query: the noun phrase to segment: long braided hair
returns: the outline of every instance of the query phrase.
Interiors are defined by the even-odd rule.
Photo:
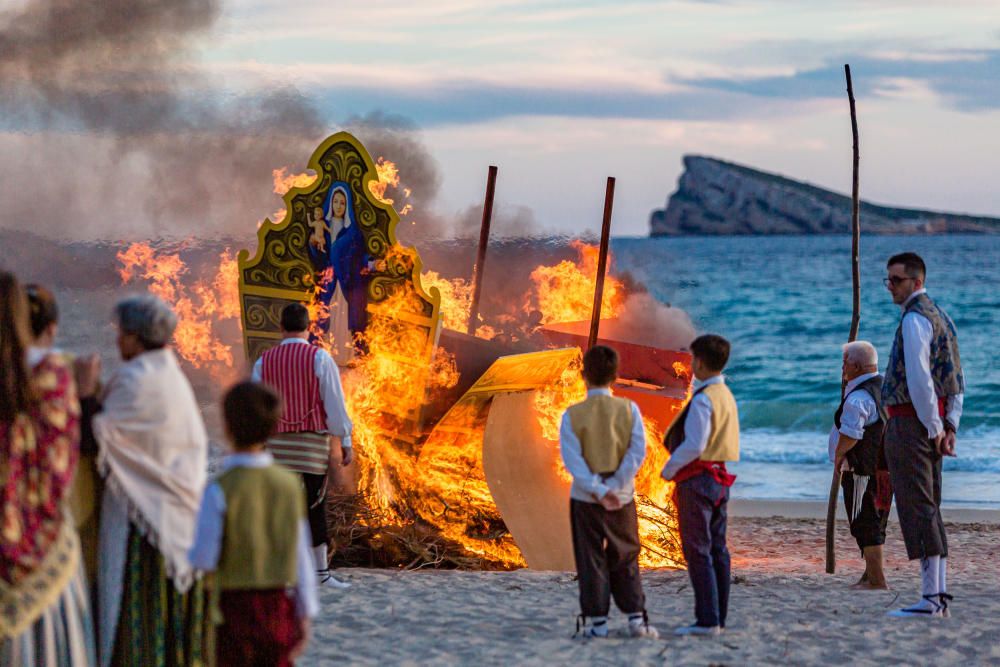
[[[31,340],[30,315],[27,297],[14,275],[8,272],[0,271],[0,424],[8,424],[14,421],[16,417],[34,405],[36,400],[31,374],[27,364],[27,350]]]

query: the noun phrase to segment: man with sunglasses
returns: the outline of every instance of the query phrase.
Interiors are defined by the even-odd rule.
[[[947,540],[941,512],[942,456],[954,456],[956,433],[961,415],[965,383],[960,360],[955,325],[943,309],[928,296],[924,287],[927,267],[916,253],[903,253],[891,257],[887,263],[888,275],[884,282],[894,301],[902,310],[882,388],[882,400],[889,417],[884,437],[885,456],[895,494],[900,524],[909,559],[921,561],[921,600],[915,604],[889,613],[898,617],[948,617],[948,603],[952,598],[946,591]]]

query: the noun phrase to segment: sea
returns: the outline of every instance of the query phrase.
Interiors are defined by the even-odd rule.
[[[612,272],[628,274],[661,301],[686,310],[699,333],[719,333],[734,343],[726,376],[739,405],[742,455],[732,469],[739,477],[733,491],[734,498],[812,500],[826,499],[833,465],[827,460],[827,440],[839,399],[841,347],[848,340],[852,303],[851,240],[849,236],[616,238],[612,240]],[[944,504],[968,507],[1000,508],[1000,365],[995,347],[1000,336],[1000,236],[862,236],[860,338],[875,344],[883,370],[900,315],[881,280],[886,275],[885,260],[895,252],[917,251],[928,264],[928,291],[956,321],[967,388],[956,457],[944,460]],[[64,277],[55,284],[63,321],[58,344],[75,354],[99,350],[108,370],[119,365],[110,321],[114,301],[142,285],[120,286],[113,271],[113,253],[96,254],[93,268],[81,273],[79,261],[68,267],[65,262],[27,261],[15,269],[28,279],[35,264],[43,274],[55,270]],[[499,289],[490,283],[490,270],[515,253],[532,265],[576,256],[565,240],[521,241],[506,250],[498,246],[488,268],[484,295]],[[211,433],[221,434],[217,391],[225,382],[200,370],[188,369]],[[419,246],[427,268],[455,264],[452,275],[465,275],[474,257],[474,245]],[[239,346],[239,324],[228,321],[224,341]],[[205,251],[197,262],[211,268],[220,248]],[[230,375],[239,376],[247,370],[237,358]],[[509,282],[511,276],[495,270],[491,278]],[[91,286],[83,278],[98,273]]]
[[[619,238],[611,241],[615,266],[644,284],[658,300],[686,310],[700,333],[720,333],[732,342],[731,358],[725,375],[740,408],[741,460],[730,468],[737,476],[733,498],[821,500],[829,494],[832,466],[828,459],[827,440],[840,396],[841,346],[848,340],[852,311],[851,238],[846,236]],[[958,437],[957,456],[944,461],[943,499],[947,506],[1000,508],[1000,364],[996,346],[1000,331],[1000,236],[951,235],[947,236],[862,236],[860,247],[861,301],[859,339],[872,342],[878,350],[880,368],[884,370],[901,313],[882,284],[888,257],[902,251],[917,251],[928,265],[927,292],[949,313],[956,325],[967,386]]]

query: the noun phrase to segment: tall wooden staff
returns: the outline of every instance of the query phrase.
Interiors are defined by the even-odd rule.
[[[481,232],[477,252],[477,258],[474,266],[473,283],[473,290],[467,327],[467,333],[474,336],[478,326],[479,306],[491,223],[495,189],[498,167],[491,165],[488,170],[488,178],[481,224]]]
[[[588,341],[588,350],[596,344],[598,339],[603,299],[603,289],[605,278],[610,236],[610,231],[615,185],[615,177],[607,177],[605,204],[602,222],[602,229],[593,306]]]
[[[852,267],[853,289],[853,311],[848,343],[856,340],[860,321],[860,278],[859,255],[860,230],[859,199],[859,143],[855,101],[849,64],[844,65],[852,125],[853,145],[852,221]],[[831,574],[835,573],[836,563],[834,544],[836,507],[840,485],[841,470],[835,469],[833,474],[828,505],[826,529],[826,572]],[[845,388],[842,382],[842,395]]]

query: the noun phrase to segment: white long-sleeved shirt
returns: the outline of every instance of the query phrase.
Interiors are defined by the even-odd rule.
[[[929,438],[933,439],[943,431],[943,424],[938,411],[938,398],[936,394],[930,368],[930,347],[933,336],[933,328],[931,322],[925,317],[915,312],[905,313],[902,322],[902,331],[907,388],[914,408],[920,421],[927,429]],[[964,394],[957,394],[946,398],[946,417],[957,430],[962,413]],[[909,303],[920,294],[926,293],[925,288],[916,291],[900,306],[904,311]]]
[[[848,382],[845,388],[846,397],[841,415],[841,425],[839,431],[834,423],[828,439],[829,458],[831,463],[835,462],[835,453],[841,433],[856,440],[862,439],[864,435],[864,428],[876,422],[879,418],[877,405],[873,397],[866,390],[857,390],[857,386],[878,375],[877,371],[859,376]]]
[[[685,466],[698,459],[706,449],[711,432],[712,403],[709,397],[702,392],[693,397],[684,424],[684,439],[670,457],[661,474],[664,479],[671,480]],[[696,379],[693,384],[694,392],[706,386],[725,383],[724,377],[720,374],[701,381]]]
[[[629,444],[620,464],[614,474],[606,479],[591,470],[583,455],[581,442],[573,430],[568,411],[564,413],[560,428],[560,448],[564,466],[573,478],[570,495],[571,499],[594,503],[599,502],[609,491],[613,491],[624,505],[632,501],[634,496],[634,478],[642,464],[646,453],[646,439],[641,414],[637,405],[631,401],[632,416],[633,420]],[[611,395],[609,388],[594,388],[588,390],[587,396],[604,395]]]
[[[320,395],[326,413],[327,433],[340,437],[342,447],[348,448],[352,447],[351,436],[353,425],[347,411],[338,367],[328,352],[320,348],[315,355],[314,370],[319,381]],[[258,358],[253,368],[251,378],[255,382],[262,382],[262,359]],[[307,340],[300,338],[287,338],[282,340],[280,344],[310,344]]]
[[[225,496],[220,486],[214,480],[205,489],[197,521],[194,542],[189,552],[189,560],[194,568],[207,572],[216,571],[220,559],[226,508]],[[299,618],[314,618],[319,611],[316,577],[311,549],[311,534],[307,520],[303,518],[299,523],[298,537],[296,546],[297,574],[296,593]],[[273,464],[273,457],[269,452],[256,453],[237,453],[226,456],[221,465],[221,471],[224,472],[236,467],[262,468]]]

